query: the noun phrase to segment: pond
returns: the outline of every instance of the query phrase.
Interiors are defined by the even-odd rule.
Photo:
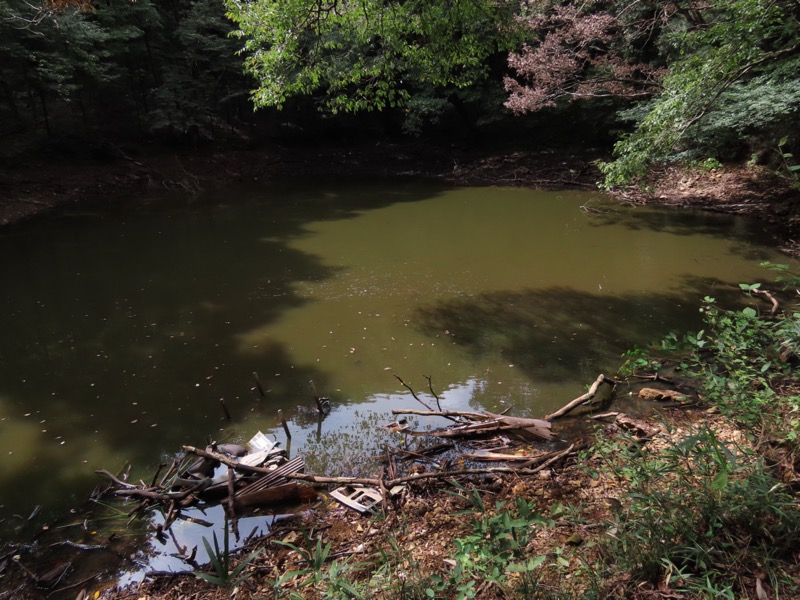
[[[137,477],[147,477],[164,457],[177,452],[182,444],[204,445],[208,438],[242,442],[260,430],[286,441],[275,415],[282,408],[292,432],[292,453],[306,453],[315,469],[357,470],[361,453],[375,449],[364,431],[390,420],[391,408],[420,408],[396,376],[422,393],[432,386],[446,409],[512,408],[514,415],[540,417],[580,394],[599,373],[614,373],[626,348],[699,324],[699,299],[769,275],[757,265],[761,260],[785,260],[761,239],[758,228],[740,218],[617,205],[598,193],[537,191],[513,188],[450,188],[420,180],[314,181],[231,190],[194,200],[147,198],[131,209],[76,212],[0,232],[0,312],[3,324],[0,342],[0,528],[7,537],[40,504],[40,522],[82,502],[99,480],[94,469],[119,470],[130,461]],[[330,397],[333,410],[321,425],[315,417],[314,393]],[[259,373],[265,396],[255,389],[253,372]],[[221,398],[233,417],[225,420]]]

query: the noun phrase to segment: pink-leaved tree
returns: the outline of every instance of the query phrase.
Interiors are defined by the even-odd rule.
[[[641,99],[656,94],[664,69],[650,57],[657,57],[654,47],[663,28],[679,8],[674,2],[627,0],[622,1],[584,0],[580,2],[549,0],[525,0],[519,19],[531,31],[531,41],[523,46],[521,50],[510,55],[508,61],[517,77],[505,77],[505,87],[510,96],[505,105],[515,113],[520,114],[555,106],[559,101],[606,97]]]

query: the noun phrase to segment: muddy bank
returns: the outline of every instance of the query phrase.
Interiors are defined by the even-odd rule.
[[[134,203],[144,195],[171,193],[193,196],[234,185],[292,177],[349,176],[413,176],[433,178],[458,185],[522,185],[546,188],[593,187],[598,177],[592,157],[545,152],[497,151],[483,153],[470,148],[440,147],[424,144],[393,144],[381,142],[354,146],[273,146],[260,150],[237,150],[182,152],[159,151],[117,152],[103,161],[53,162],[39,159],[7,161],[0,167],[0,226],[5,226],[84,203],[96,206]]]
[[[672,166],[654,171],[643,189],[636,188],[620,191],[617,196],[626,202],[657,204],[680,209],[703,210],[731,214],[746,215],[760,220],[772,234],[783,251],[794,256],[800,255],[800,245],[798,235],[800,231],[800,189],[793,187],[790,181],[780,176],[766,167],[735,164],[710,171],[686,169]]]
[[[525,557],[546,557],[559,567],[543,568],[532,597],[576,598],[591,595],[592,588],[582,565],[601,563],[601,545],[608,527],[630,491],[626,482],[608,468],[601,456],[590,452],[541,470],[533,477],[498,475],[479,476],[459,487],[434,479],[416,482],[390,503],[387,512],[379,517],[360,515],[331,501],[324,501],[273,528],[267,536],[254,540],[233,559],[234,565],[254,551],[258,556],[247,568],[247,576],[228,588],[203,581],[192,572],[152,574],[147,580],[124,589],[107,589],[99,596],[107,600],[180,600],[188,597],[209,600],[238,597],[291,597],[298,598],[359,597],[343,593],[335,595],[336,580],[314,578],[320,573],[308,567],[314,559],[314,539],[321,540],[329,549],[322,570],[329,569],[332,562],[349,561],[356,564],[340,571],[364,586],[379,584],[375,591],[380,598],[453,597],[439,594],[424,596],[425,588],[418,585],[419,576],[446,575],[454,568],[453,554],[463,540],[475,535],[475,520],[496,518],[502,508],[514,507],[522,499],[543,517],[542,526],[534,528],[521,551]],[[751,448],[742,431],[722,416],[697,409],[668,411],[652,420],[641,421],[652,428],[652,435],[641,451],[655,455],[695,432],[701,424],[730,446]],[[524,596],[510,595],[486,582],[478,586],[474,597],[486,600]],[[643,584],[637,598],[684,597],[671,594],[668,583],[659,589]],[[612,439],[620,434],[619,426],[606,422],[597,437]],[[619,594],[611,587],[604,590],[611,597],[628,597],[621,581]],[[748,577],[742,583],[750,589],[756,585],[755,581]],[[282,585],[274,587],[287,573],[291,575]],[[381,565],[390,571],[382,574]]]
[[[333,176],[411,176],[433,178],[455,185],[513,185],[547,189],[594,188],[601,176],[595,165],[602,157],[595,151],[536,151],[459,146],[439,146],[422,143],[394,143],[380,142],[347,146],[333,145],[308,146],[274,145],[258,150],[207,150],[193,152],[144,149],[133,151],[115,148],[103,160],[59,161],[40,159],[5,161],[0,166],[0,228],[85,203],[93,206],[135,204],[144,196],[167,193],[195,196],[230,186],[282,178]],[[673,207],[747,215],[761,219],[787,253],[800,254],[800,191],[765,167],[755,167],[739,164],[712,171],[688,170],[670,166],[653,172],[645,187],[618,191],[619,200],[635,203],[655,203]]]

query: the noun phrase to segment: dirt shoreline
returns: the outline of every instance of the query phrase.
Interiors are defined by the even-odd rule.
[[[42,160],[13,161],[0,164],[0,228],[85,203],[94,206],[134,203],[143,195],[170,193],[193,196],[227,187],[295,177],[329,177],[412,176],[432,178],[459,185],[526,185],[551,188],[576,187],[593,188],[598,176],[591,158],[574,155],[559,158],[548,152],[501,151],[482,154],[468,148],[444,147],[422,144],[373,143],[348,146],[312,146],[275,145],[259,150],[224,150],[139,152],[131,155],[120,152],[107,160],[50,162]]]
[[[0,168],[0,229],[85,204],[98,207],[137,203],[144,196],[168,193],[198,196],[202,193],[255,182],[296,177],[368,176],[415,176],[435,179],[454,185],[509,185],[548,189],[594,189],[601,176],[596,165],[600,156],[577,152],[530,151],[517,149],[481,149],[459,146],[444,147],[419,143],[375,143],[354,145],[301,146],[275,145],[259,150],[148,151],[129,155],[121,151],[102,161],[48,162],[44,160],[7,161]],[[654,172],[646,189],[629,189],[614,194],[621,202],[659,204],[680,209],[702,210],[750,216],[760,220],[781,247],[791,255],[800,256],[800,191],[766,168],[736,164],[712,171],[688,171],[671,166]]]
[[[154,574],[143,582],[120,589],[106,589],[99,595],[102,600],[221,600],[227,598],[303,597],[309,600],[340,596],[326,595],[323,584],[302,587],[302,581],[313,580],[313,571],[306,571],[310,560],[284,544],[306,547],[305,534],[331,545],[327,568],[333,559],[368,560],[380,556],[391,566],[398,590],[403,588],[403,580],[413,581],[419,574],[430,575],[450,571],[456,539],[469,536],[480,513],[466,491],[461,493],[444,479],[419,480],[390,502],[387,513],[381,517],[358,514],[329,499],[320,501],[293,519],[278,523],[267,536],[256,539],[235,554],[233,565],[255,550],[261,553],[248,567],[248,578],[229,588],[200,580],[192,571]],[[623,482],[608,469],[599,456],[573,455],[532,476],[489,474],[461,480],[465,490],[470,487],[481,496],[487,515],[496,514],[501,506],[513,507],[519,498],[525,499],[543,515],[555,515],[547,527],[541,527],[526,545],[527,556],[553,556],[555,550],[564,561],[560,576],[553,569],[537,582],[540,597],[579,598],[589,593],[586,580],[579,577],[582,561],[601,562],[599,542],[604,535],[603,523],[609,523],[628,490]],[[748,445],[745,434],[725,417],[694,408],[662,411],[654,419],[638,419],[639,424],[652,428],[653,436],[643,449],[650,453],[683,439],[699,426],[711,428],[722,442],[738,446]],[[480,586],[475,597],[481,600],[493,600],[509,597],[490,586]],[[678,598],[648,585],[641,585],[639,598]],[[622,431],[618,425],[605,421],[599,437],[616,438]],[[286,583],[278,596],[273,586],[284,574],[292,572],[299,575]],[[420,598],[409,591],[406,595],[378,594],[378,598]],[[579,525],[563,515],[575,510],[582,515]],[[366,566],[362,576],[368,579],[377,575]],[[624,597],[611,592],[609,597]]]

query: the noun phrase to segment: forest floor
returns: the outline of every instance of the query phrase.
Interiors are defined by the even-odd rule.
[[[605,580],[602,589],[592,590],[586,567],[600,560],[600,540],[607,539],[608,523],[630,488],[594,454],[571,456],[529,477],[489,474],[462,481],[462,491],[436,479],[411,485],[378,517],[362,516],[326,499],[272,530],[269,536],[253,541],[246,551],[259,550],[260,554],[244,571],[248,578],[228,587],[215,585],[192,575],[161,575],[119,591],[111,582],[94,581],[59,596],[116,600],[162,600],[293,597],[298,598],[352,598],[344,586],[357,583],[374,598],[441,598],[432,576],[452,577],[456,549],[469,540],[480,550],[475,524],[497,523],[502,506],[510,507],[521,497],[543,517],[525,546],[525,555],[545,558],[534,594],[514,597],[571,598],[595,595],[599,597],[631,597],[627,580]],[[593,188],[599,176],[593,157],[507,151],[485,155],[430,147],[383,145],[354,148],[283,149],[258,152],[201,153],[119,158],[106,163],[45,167],[35,162],[0,167],[0,226],[7,226],[87,202],[95,205],[137,202],[141,194],[176,192],[196,195],[230,186],[285,177],[400,175],[431,177],[457,185],[515,185],[548,188]],[[762,220],[789,252],[797,253],[800,228],[800,195],[783,180],[764,169],[733,166],[710,172],[687,172],[668,168],[651,182],[652,191],[630,190],[617,196],[623,201],[750,215]],[[727,419],[704,408],[661,410],[649,422],[655,433],[644,452],[689,435],[699,423],[711,429],[720,441],[741,448],[749,444],[741,430]],[[508,586],[521,586],[526,573],[504,574],[506,587],[485,582],[463,592],[462,598],[508,598]],[[679,577],[636,588],[638,598],[681,598]],[[745,569],[738,581],[741,597],[761,598],[771,593],[769,582]],[[20,586],[9,596],[0,589],[0,597],[52,597],[52,591]],[[309,567],[329,543],[324,580]],[[607,423],[598,435],[614,439],[620,427]],[[276,593],[275,582],[291,570],[295,572]],[[471,489],[479,493],[485,509],[478,512]],[[331,572],[332,562],[344,569],[338,579]],[[294,544],[300,552],[276,541]],[[232,558],[234,566],[244,553]]]
[[[483,552],[477,537],[508,532],[476,524],[497,523],[504,510],[511,512],[519,500],[523,500],[542,517],[531,526],[521,554],[528,558],[545,557],[532,590],[520,591],[522,575],[510,576],[501,585],[492,582],[489,574],[462,598],[493,600],[516,598],[630,598],[645,599],[682,598],[680,577],[652,584],[640,583],[634,592],[625,577],[607,579],[595,589],[592,583],[602,580],[602,543],[607,541],[615,511],[624,504],[629,485],[596,454],[576,455],[530,476],[494,474],[461,479],[462,489],[449,484],[454,478],[425,480],[411,485],[379,516],[363,516],[327,499],[274,528],[269,536],[252,541],[232,562],[232,566],[254,550],[260,554],[245,570],[247,577],[228,586],[209,584],[188,571],[178,575],[161,574],[126,589],[107,589],[99,596],[105,600],[221,600],[225,598],[364,598],[393,599],[456,598],[453,586],[443,594],[436,590],[436,575],[446,580],[454,570],[458,550],[470,542],[477,558]],[[699,422],[735,452],[753,447],[745,434],[725,417],[705,410],[679,408],[639,422],[655,433],[641,449],[653,456],[697,432]],[[762,599],[756,589],[771,591],[768,583],[748,573],[740,577],[740,597]],[[320,554],[315,542],[330,546],[324,566],[328,573],[314,572],[312,564]],[[597,435],[611,440],[621,432],[618,425],[606,423]],[[356,594],[345,593],[344,580],[355,586]],[[339,577],[330,574],[331,562],[339,563]],[[288,574],[282,585],[275,583]],[[474,494],[480,494],[480,508]],[[590,572],[597,565],[597,575]]]

